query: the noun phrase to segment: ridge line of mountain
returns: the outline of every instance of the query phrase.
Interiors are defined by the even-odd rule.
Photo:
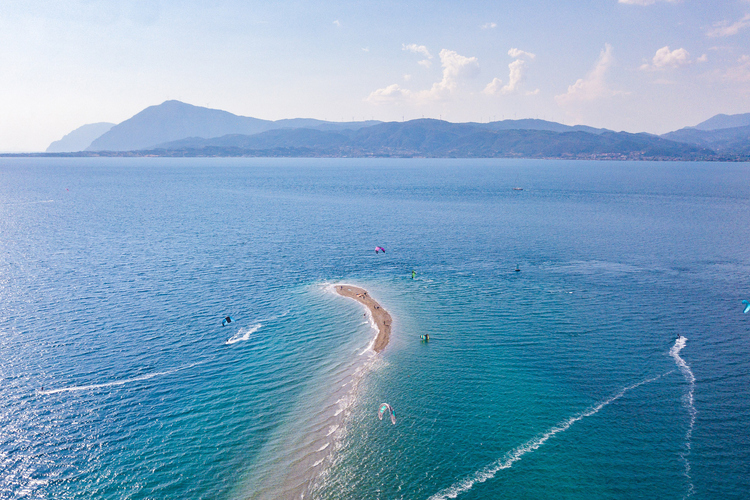
[[[176,101],[167,101],[159,105],[149,107],[119,124],[94,124],[82,127],[65,136],[83,137],[97,126],[106,127],[104,133],[92,140],[81,156],[115,156],[238,156],[377,156],[573,158],[662,159],[728,159],[745,161],[750,155],[750,115],[718,115],[695,127],[688,127],[659,136],[644,133],[634,134],[578,125],[572,126],[535,119],[507,120],[485,123],[455,123],[432,119],[421,119],[404,122],[380,122],[375,120],[356,122],[330,122],[313,119],[288,119],[273,121],[235,115],[225,111],[200,107]],[[48,153],[69,154],[53,147],[48,148]]]

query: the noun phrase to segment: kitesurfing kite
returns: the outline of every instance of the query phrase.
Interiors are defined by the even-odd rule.
[[[416,271],[413,270],[412,273],[412,279],[414,279],[416,275]]]
[[[395,410],[387,403],[382,403],[379,410],[378,415],[380,420],[384,419],[383,418],[383,414],[387,411],[389,411],[392,424],[395,425],[396,421],[395,414]]]
[[[742,300],[742,303],[745,304],[745,308],[743,312],[746,313],[750,312],[750,302],[747,300]]]
[[[379,251],[383,251],[381,252],[386,253],[386,251],[383,247],[377,246],[375,248],[376,255]]]
[[[226,316],[222,321],[222,326],[224,326],[227,324],[232,323],[233,320],[232,319],[230,316]]]

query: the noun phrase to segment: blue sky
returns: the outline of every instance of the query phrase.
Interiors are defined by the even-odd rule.
[[[146,107],[171,99],[266,119],[308,117],[332,120],[370,119],[395,120],[429,117],[458,121],[537,117],[569,124],[579,123],[618,130],[661,133],[701,122],[717,113],[750,113],[750,0],[580,0],[576,2],[529,0],[522,2],[485,1],[269,2],[222,0],[211,2],[136,0],[9,1],[0,4],[0,151],[39,151],[80,125],[102,121],[121,122]]]

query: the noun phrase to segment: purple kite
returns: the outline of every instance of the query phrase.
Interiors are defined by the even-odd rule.
[[[375,250],[376,254],[380,251],[383,251],[381,252],[386,253],[386,251],[383,247],[377,246],[376,246]]]

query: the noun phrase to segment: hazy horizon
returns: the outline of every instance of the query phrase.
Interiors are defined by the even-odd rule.
[[[663,133],[702,122],[714,115],[750,112],[750,1],[726,0],[706,5],[683,0],[590,0],[567,6],[546,0],[515,4],[417,2],[404,5],[397,2],[331,3],[320,5],[293,1],[270,5],[229,0],[206,7],[199,2],[79,0],[62,5],[49,1],[7,6],[0,21],[0,61],[6,69],[0,83],[3,117],[0,121],[0,152],[41,151],[81,125],[99,122],[120,123],[147,107],[172,99],[261,119],[308,118],[335,121],[369,120],[398,121],[424,117],[463,122],[529,118],[633,132]]]

